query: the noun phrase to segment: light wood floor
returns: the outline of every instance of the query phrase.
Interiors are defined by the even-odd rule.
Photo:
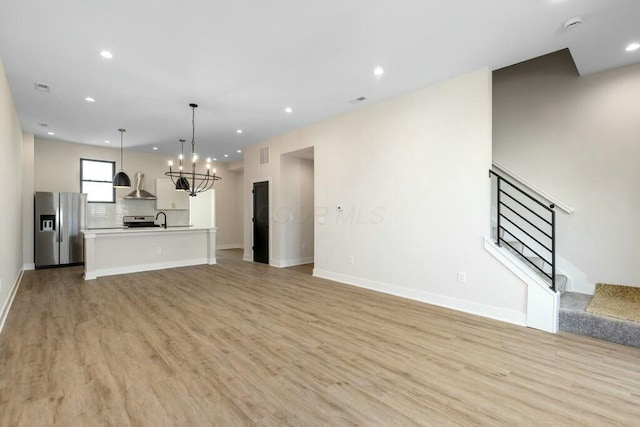
[[[26,272],[0,340],[0,424],[8,426],[71,425],[380,425],[638,425],[640,421],[640,350],[568,334],[556,336],[310,277],[310,266],[281,269],[241,261],[238,251],[220,251],[219,264],[110,277],[84,283],[79,267]]]

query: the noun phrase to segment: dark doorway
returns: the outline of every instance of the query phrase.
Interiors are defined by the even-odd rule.
[[[266,180],[265,182],[257,182],[253,184],[253,258],[254,262],[269,263],[269,184]]]

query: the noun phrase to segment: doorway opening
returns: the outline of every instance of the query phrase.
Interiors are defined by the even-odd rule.
[[[277,263],[280,267],[300,266],[304,265],[309,267],[309,274],[312,274],[314,259],[315,243],[314,239],[315,233],[314,147],[308,147],[303,149],[281,154],[281,171],[282,193],[280,206],[275,213],[281,245]]]

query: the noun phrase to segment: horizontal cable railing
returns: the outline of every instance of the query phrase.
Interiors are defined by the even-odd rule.
[[[495,236],[497,246],[504,246],[521,255],[521,258],[544,278],[550,280],[550,287],[554,292],[556,288],[556,250],[555,227],[555,204],[546,204],[518,187],[513,183],[491,169],[488,176],[496,178],[495,197],[494,203],[496,223],[496,231]],[[527,257],[527,251],[534,255]],[[516,248],[519,244],[521,249]]]

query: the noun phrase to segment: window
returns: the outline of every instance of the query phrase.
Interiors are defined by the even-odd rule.
[[[94,160],[86,159],[80,159],[80,168],[81,182],[80,189],[81,193],[86,193],[88,202],[92,202],[115,203],[115,190],[113,186],[112,180],[115,173],[115,162],[111,161]]]

